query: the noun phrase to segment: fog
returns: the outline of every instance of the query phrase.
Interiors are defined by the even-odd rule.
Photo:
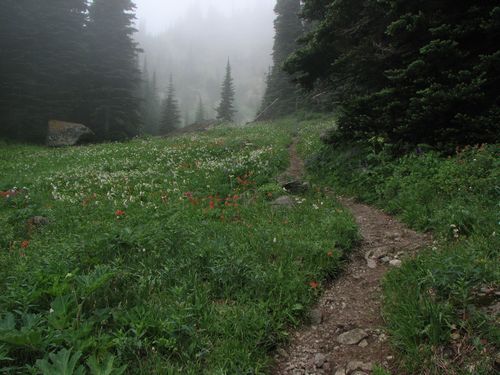
[[[189,1],[167,0],[136,0],[139,31],[137,35],[137,40],[144,51],[140,64],[146,67],[149,75],[156,73],[160,97],[165,95],[169,74],[173,75],[184,123],[193,121],[199,98],[203,100],[209,118],[214,116],[214,109],[217,105],[227,60],[231,61],[236,92],[237,121],[242,122],[252,119],[259,107],[265,88],[265,76],[271,63],[271,55],[273,40],[274,0],[195,0]]]
[[[137,7],[137,17],[140,22],[146,25],[147,32],[151,34],[156,34],[160,33],[168,28],[184,17],[189,9],[195,7],[203,12],[207,12],[211,10],[216,10],[227,16],[244,11],[250,11],[254,10],[258,7],[267,10],[268,12],[272,10],[276,2],[275,0],[179,0],[135,0]]]

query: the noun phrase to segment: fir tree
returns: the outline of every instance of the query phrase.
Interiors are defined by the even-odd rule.
[[[303,41],[304,46],[287,61],[286,68],[304,87],[311,88],[319,83],[328,86],[336,101],[342,104],[338,123],[339,131],[336,136],[338,140],[367,140],[376,137],[391,145],[396,152],[407,152],[419,144],[427,144],[445,152],[453,152],[456,146],[497,142],[500,132],[500,74],[497,68],[500,64],[500,52],[498,41],[500,34],[500,7],[490,2],[455,2],[448,0],[409,2],[402,0],[389,1],[365,0],[339,0],[332,3],[320,0],[305,0],[304,16],[318,25]]]
[[[89,55],[88,62],[90,78],[86,93],[88,119],[88,123],[101,139],[117,139],[134,136],[139,133],[140,117],[140,100],[137,95],[140,82],[140,72],[137,65],[137,55],[139,51],[137,44],[133,41],[135,13],[134,15],[135,5],[131,0],[94,0],[90,8],[89,19],[87,30],[89,49]]]
[[[221,96],[221,100],[219,105],[217,109],[217,120],[225,122],[231,122],[234,120],[234,116],[236,112],[233,105],[234,100],[235,96],[235,92],[234,88],[230,62],[228,61],[226,68],[226,73],[224,81],[222,85]]]
[[[0,14],[0,48],[2,55],[0,62],[0,123],[2,134],[14,138],[32,141],[44,141],[48,119],[79,120],[75,112],[80,100],[81,85],[85,78],[85,49],[83,35],[87,5],[85,0],[54,0],[47,3],[33,0],[4,0]]]
[[[283,71],[283,64],[290,54],[291,54],[298,48],[297,41],[304,33],[304,29],[299,16],[301,9],[301,0],[278,0],[274,10],[277,15],[274,25],[275,29],[275,37],[273,51],[273,66],[267,78],[267,88],[261,106],[260,112],[266,111],[262,117],[269,118],[278,117],[289,113],[295,109],[297,105],[298,95],[298,90],[292,82],[290,77]]]
[[[175,96],[175,87],[174,87],[172,75],[170,77],[170,82],[168,88],[168,92],[167,97],[164,103],[163,108],[162,117],[160,127],[160,134],[164,135],[178,128],[181,122],[179,108],[177,100]]]
[[[203,122],[205,119],[205,110],[201,96],[200,96],[197,110],[196,115],[196,122],[199,123]]]

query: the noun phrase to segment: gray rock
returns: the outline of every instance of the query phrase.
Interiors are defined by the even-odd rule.
[[[301,194],[307,192],[309,188],[309,183],[298,180],[294,180],[294,181],[287,182],[282,185],[282,187],[286,189],[289,192],[293,194]]]
[[[334,375],[346,375],[346,372],[344,368],[341,368],[337,369]]]
[[[292,197],[288,196],[282,196],[278,198],[275,201],[271,202],[271,205],[278,207],[290,207],[288,208],[295,206],[296,202],[295,201]]]
[[[360,347],[364,348],[368,346],[368,341],[365,339],[361,341],[358,345]]]
[[[317,353],[314,358],[314,365],[318,368],[324,367],[323,366],[326,361],[326,357],[325,355],[321,353]]]
[[[381,261],[386,264],[388,264],[391,260],[388,256],[384,256],[386,257],[381,258]]]
[[[312,309],[309,315],[311,323],[314,325],[318,325],[322,323],[323,321],[323,312],[319,309]]]
[[[350,373],[357,370],[362,371],[371,371],[373,367],[374,366],[370,363],[364,363],[360,361],[350,361],[347,365],[347,373]]]
[[[44,226],[49,224],[50,222],[48,218],[41,216],[34,216],[28,220],[28,224],[33,226],[38,227]]]
[[[80,124],[66,122],[54,120],[49,121],[47,138],[46,145],[50,147],[54,147],[71,146],[75,145],[86,137],[88,137],[94,134],[89,128],[84,125]]]
[[[373,269],[377,268],[377,263],[373,258],[372,260],[371,258],[367,260],[367,264],[368,268]]]
[[[398,268],[402,266],[402,261],[398,259],[394,259],[389,262],[389,263],[391,266],[396,267]]]
[[[337,340],[340,344],[349,345],[356,345],[364,339],[368,337],[368,335],[366,331],[358,328],[344,333],[338,336]]]

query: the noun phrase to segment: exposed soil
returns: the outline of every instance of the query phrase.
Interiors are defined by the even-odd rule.
[[[354,252],[344,273],[325,290],[317,305],[311,312],[311,324],[292,334],[289,346],[278,351],[274,371],[275,375],[290,374],[340,374],[370,374],[372,366],[376,364],[390,369],[394,369],[394,360],[388,343],[381,314],[381,281],[389,268],[400,266],[401,260],[412,255],[420,248],[430,242],[430,237],[410,230],[390,216],[377,209],[358,203],[351,199],[339,197],[340,202],[352,212],[356,219],[363,239],[359,248]],[[304,166],[297,153],[295,141],[290,148],[291,165],[286,174],[295,178],[302,178]]]

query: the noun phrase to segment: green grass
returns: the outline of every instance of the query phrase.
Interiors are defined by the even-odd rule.
[[[323,282],[338,272],[343,256],[357,239],[357,230],[352,217],[320,192],[313,191],[300,198],[302,203],[292,210],[271,208],[269,201],[282,193],[274,178],[288,166],[287,148],[294,126],[284,122],[275,124],[262,124],[244,128],[226,127],[204,133],[169,139],[139,139],[130,142],[58,149],[0,144],[0,191],[18,189],[19,195],[0,198],[0,374],[120,374],[257,374],[269,371],[272,351],[287,339],[288,331],[303,320],[308,308],[320,292]],[[49,218],[49,224],[38,228],[27,226],[27,221],[36,215]],[[311,288],[311,281],[319,282],[319,288]]]
[[[333,122],[308,122],[301,130],[306,135],[301,147],[307,155],[314,149],[319,150],[308,162],[311,178],[318,183],[331,185],[339,193],[357,197],[361,200],[377,206],[399,217],[416,230],[433,232],[436,242],[413,260],[407,261],[401,269],[390,272],[384,284],[385,293],[384,314],[394,346],[400,355],[401,367],[409,373],[428,374],[493,374],[493,356],[500,350],[500,331],[498,319],[487,314],[486,307],[494,302],[494,298],[482,298],[479,292],[482,287],[500,291],[500,160],[497,145],[469,148],[457,151],[456,155],[446,158],[430,151],[393,159],[387,150],[388,145],[380,144],[375,138],[371,144],[325,146],[320,144],[318,134]]]

